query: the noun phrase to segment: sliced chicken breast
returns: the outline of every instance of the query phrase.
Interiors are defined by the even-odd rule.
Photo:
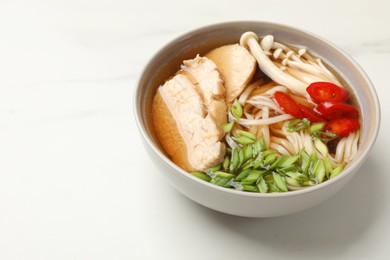
[[[189,78],[194,84],[199,94],[201,95],[209,113],[216,122],[217,126],[221,126],[227,122],[227,108],[225,100],[225,88],[219,72],[217,70],[215,63],[211,60],[205,57],[201,57],[198,55],[195,59],[185,60],[181,69],[188,73],[184,74],[190,77]],[[223,136],[222,128],[220,128],[221,135]]]
[[[168,81],[158,89],[153,102],[153,120],[156,132],[164,148],[178,166],[188,171],[201,170],[205,170],[222,162],[225,151],[225,145],[220,141],[220,125],[217,124],[208,109],[197,87],[186,75],[178,74]]]
[[[249,82],[252,78],[256,70],[256,61],[252,55],[243,47],[238,44],[234,44],[230,45],[225,45],[215,49],[206,54],[206,57],[212,60],[216,65],[218,70],[221,74],[224,81],[224,85],[226,89],[226,101],[229,103],[239,96]]]

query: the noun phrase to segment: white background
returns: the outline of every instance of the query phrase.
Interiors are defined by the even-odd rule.
[[[390,63],[390,5],[387,0],[353,1],[281,1],[222,1],[200,0],[195,1],[69,0],[0,0],[0,259],[285,259],[390,259],[390,219],[389,123]],[[307,30],[326,38],[346,51],[363,67],[375,85],[382,107],[382,121],[380,134],[371,154],[354,180],[334,197],[319,206],[297,214],[278,218],[262,219],[241,218],[218,213],[198,205],[183,196],[172,188],[153,165],[142,147],[133,116],[132,105],[133,92],[137,79],[146,63],[158,49],[175,37],[200,26],[231,20],[261,20],[286,24]]]

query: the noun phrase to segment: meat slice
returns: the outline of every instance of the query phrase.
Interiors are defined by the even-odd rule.
[[[199,94],[201,95],[209,113],[219,127],[226,123],[227,121],[227,108],[225,100],[225,88],[222,80],[215,64],[213,61],[205,57],[201,57],[198,55],[195,59],[185,60],[181,68],[189,78],[194,84]],[[223,132],[221,126],[220,129],[221,138],[223,136]]]
[[[204,103],[202,96],[198,93],[197,88],[191,80],[186,76],[182,74],[178,74],[168,81],[158,89],[153,102],[153,121],[158,138],[166,151],[177,165],[187,171],[204,170],[222,162],[225,151],[225,145],[220,141],[220,126],[217,125]]]
[[[238,97],[252,78],[256,70],[256,61],[252,55],[243,47],[238,44],[234,44],[230,45],[225,45],[215,49],[206,54],[206,57],[212,60],[216,65],[218,70],[221,74],[224,81],[224,85],[226,89],[226,102],[232,102],[237,97]]]

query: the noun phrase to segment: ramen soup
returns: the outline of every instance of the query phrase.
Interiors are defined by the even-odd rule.
[[[359,112],[347,87],[336,74],[326,67],[320,59],[311,55],[308,49],[298,48],[275,41],[271,34],[261,37],[251,32],[245,32],[237,43],[221,46],[212,50],[203,56],[198,55],[192,59],[184,60],[180,69],[158,88],[153,101],[153,123],[158,138],[166,152],[177,165],[195,176],[211,183],[227,188],[251,192],[284,192],[302,189],[321,183],[338,175],[357,153],[359,145],[360,127]]]

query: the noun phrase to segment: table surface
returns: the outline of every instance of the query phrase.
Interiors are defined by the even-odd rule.
[[[0,259],[261,259],[390,259],[390,188],[390,173],[386,165],[389,140],[390,87],[388,78],[390,65],[390,4],[387,0],[353,1],[246,1],[181,1],[83,0],[55,1],[43,0],[27,1],[1,0],[0,8]],[[381,129],[375,147],[357,175],[342,191],[324,203],[306,211],[285,217],[262,219],[241,218],[216,212],[198,205],[177,192],[151,162],[142,146],[132,111],[133,92],[137,79],[146,63],[162,46],[175,37],[201,26],[230,20],[261,20],[286,24],[310,31],[329,40],[342,48],[356,60],[371,78],[381,101],[382,117]]]

